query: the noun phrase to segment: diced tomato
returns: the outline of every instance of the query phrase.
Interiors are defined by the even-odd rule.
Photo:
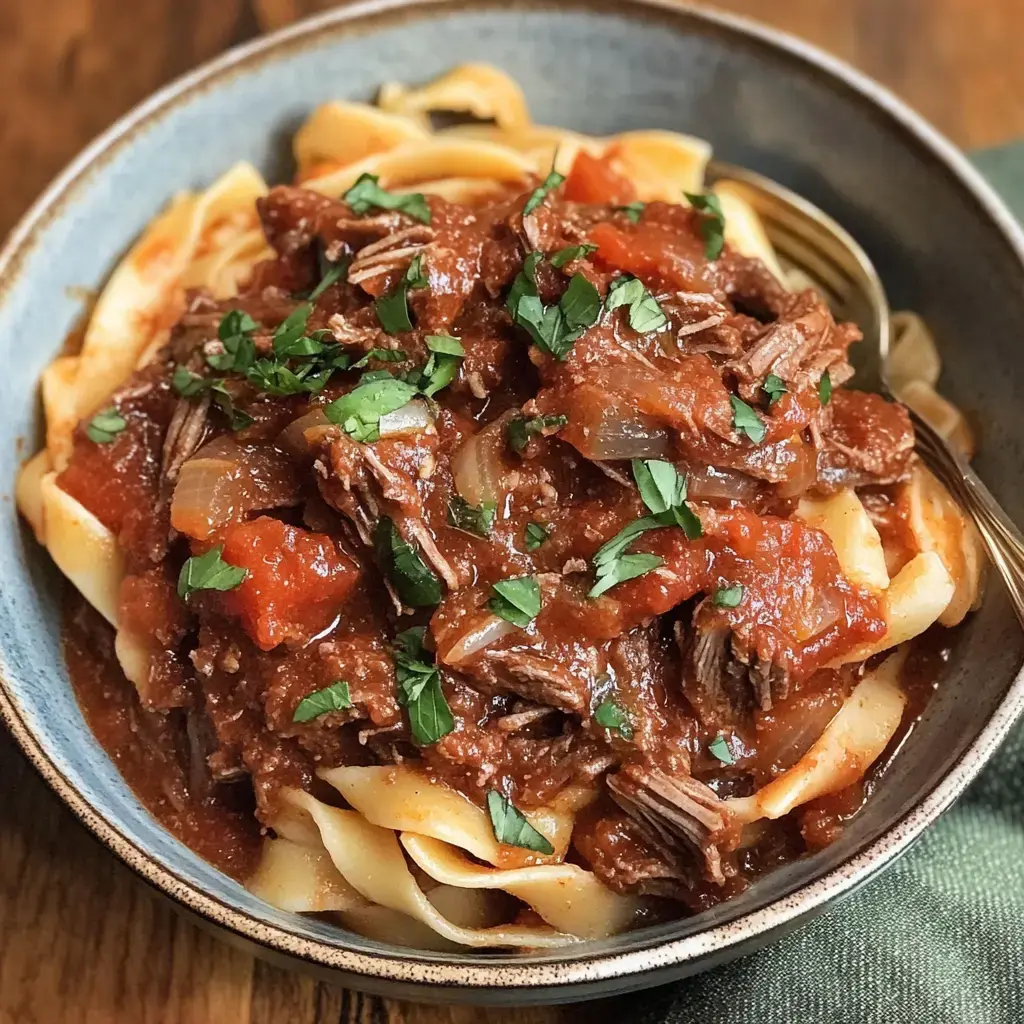
[[[612,269],[630,273],[651,286],[662,285],[668,288],[688,289],[705,287],[704,278],[705,261],[700,249],[657,224],[641,224],[626,231],[606,221],[593,226],[588,239],[599,247],[593,258],[596,262]]]
[[[564,195],[569,200],[582,203],[624,205],[636,200],[636,192],[631,182],[613,169],[606,159],[595,157],[581,149],[577,155],[564,186]]]
[[[330,625],[359,577],[359,567],[352,558],[340,552],[331,537],[285,524],[271,517],[260,517],[226,531],[222,558],[229,564],[247,569],[249,575],[236,589],[218,595],[224,612],[239,618],[247,632],[262,649],[269,650],[288,639],[309,639]]]

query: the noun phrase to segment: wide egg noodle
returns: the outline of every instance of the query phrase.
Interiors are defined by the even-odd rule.
[[[323,844],[339,872],[358,893],[371,902],[405,914],[427,925],[445,939],[463,946],[478,947],[520,947],[543,948],[561,946],[574,941],[574,937],[547,927],[504,925],[488,928],[467,928],[458,925],[440,913],[417,883],[409,868],[396,835],[392,830],[372,824],[358,812],[333,808],[302,791],[290,790],[286,797],[293,807],[306,811],[319,829]]]
[[[346,881],[338,871],[321,843],[309,845],[284,838],[267,838],[263,842],[259,864],[255,873],[246,881],[246,888],[254,895],[283,910],[300,913],[358,910],[369,905]]]

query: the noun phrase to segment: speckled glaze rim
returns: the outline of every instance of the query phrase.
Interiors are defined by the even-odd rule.
[[[253,943],[265,953],[295,958],[314,968],[328,969],[360,987],[422,997],[457,997],[453,989],[479,993],[480,1001],[497,1001],[493,991],[488,998],[483,990],[505,989],[511,1001],[565,1001],[619,989],[644,987],[683,973],[730,959],[741,945],[764,944],[772,934],[788,930],[835,899],[848,894],[905,851],[923,830],[947,809],[981,770],[1024,710],[1024,672],[1018,673],[988,724],[930,792],[884,834],[835,869],[784,898],[740,918],[683,938],[660,941],[639,940],[625,951],[600,955],[576,953],[568,946],[559,962],[532,963],[501,956],[491,960],[447,961],[409,951],[368,953],[309,940],[262,922],[201,891],[155,861],[112,822],[99,814],[62,774],[25,723],[13,692],[0,672],[0,717],[43,779],[94,835],[145,880],[201,917]],[[11,233],[0,254],[0,304],[10,292],[30,249],[45,242],[46,227],[69,208],[83,182],[102,171],[109,159],[166,112],[190,98],[284,51],[307,46],[323,34],[365,32],[394,19],[509,6],[496,0],[365,0],[309,19],[232,50],[155,93],[88,146],[48,188]],[[799,40],[738,17],[663,0],[619,0],[587,3],[582,0],[515,0],[520,8],[605,8],[616,15],[709,29],[740,37],[744,43],[770,49],[853,95],[876,115],[894,123],[934,164],[937,172],[951,176],[976,205],[979,215],[994,223],[1024,269],[1024,233],[991,188],[952,144],[887,90],[840,61]]]

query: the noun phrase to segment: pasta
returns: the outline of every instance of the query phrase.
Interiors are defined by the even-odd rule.
[[[68,627],[68,658],[86,715],[112,699],[131,700],[133,727],[114,756],[148,743],[151,766],[128,779],[168,825],[268,902],[291,913],[324,913],[373,939],[437,950],[559,947],[709,904],[768,864],[776,819],[844,821],[844,807],[901,734],[909,644],[933,627],[957,625],[979,601],[983,561],[979,539],[937,480],[916,459],[905,409],[842,387],[853,373],[845,353],[856,337],[776,254],[756,213],[728,180],[705,189],[708,143],[681,133],[635,129],[602,139],[532,122],[520,86],[499,69],[470,63],[418,88],[387,82],[375,106],[334,100],[313,111],[294,137],[295,185],[269,189],[255,169],[239,163],[202,192],[181,194],[151,223],[102,289],[78,352],[56,358],[41,378],[46,445],[22,467],[15,496],[38,541],[105,624],[79,614]],[[920,317],[899,313],[888,373],[897,396],[969,453],[975,443],[965,418],[939,394],[939,350]]]

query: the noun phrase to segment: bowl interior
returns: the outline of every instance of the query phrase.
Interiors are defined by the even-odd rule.
[[[598,134],[639,127],[677,129],[710,139],[718,157],[768,174],[822,206],[858,238],[876,262],[895,307],[922,312],[938,336],[945,363],[942,390],[983,426],[979,470],[1014,517],[1024,518],[1017,399],[1024,390],[1024,363],[1017,356],[1017,335],[1024,316],[1020,258],[973,193],[897,118],[804,58],[721,24],[684,13],[623,3],[583,10],[572,5],[476,5],[470,10],[438,5],[336,18],[209,77],[171,103],[156,101],[150,113],[80,172],[17,250],[0,277],[0,481],[8,495],[20,460],[34,447],[39,425],[36,380],[82,312],[79,288],[97,288],[135,235],[177,189],[206,184],[236,159],[250,159],[274,181],[287,177],[289,138],[312,106],[334,97],[369,99],[384,80],[421,81],[467,59],[494,62],[523,84],[535,119]],[[256,900],[160,829],[139,805],[86,727],[71,692],[59,649],[59,576],[22,526],[9,499],[0,526],[0,669],[9,703],[43,755],[97,815],[183,883],[179,896],[194,888],[259,922],[323,944],[323,959],[346,949],[440,963],[450,958],[388,949],[317,920],[282,913]],[[771,875],[734,900],[700,917],[572,950],[569,959],[634,950],[736,920],[779,899],[798,907],[802,889],[887,832],[950,768],[993,715],[1022,661],[1022,640],[1000,587],[991,585],[982,610],[957,632],[945,679],[870,804],[832,848]],[[839,871],[825,885],[837,892],[848,885]],[[567,954],[524,958],[566,964]]]

